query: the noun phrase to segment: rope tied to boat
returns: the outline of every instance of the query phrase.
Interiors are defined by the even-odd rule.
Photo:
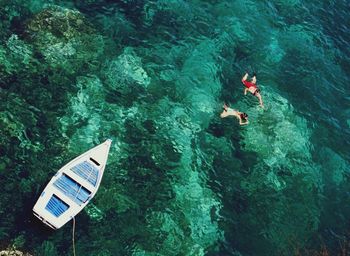
[[[75,217],[73,217],[73,222],[72,237],[73,251],[73,255],[76,256],[75,249]]]

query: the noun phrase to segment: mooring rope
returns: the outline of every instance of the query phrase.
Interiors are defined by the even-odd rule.
[[[75,249],[75,219],[73,216],[73,224],[72,237],[73,251],[73,255],[76,256]]]

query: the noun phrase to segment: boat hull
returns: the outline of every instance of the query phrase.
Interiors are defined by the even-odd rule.
[[[111,144],[111,140],[108,140],[103,143],[89,150],[71,161],[61,168],[50,181],[45,188],[33,208],[33,214],[45,224],[53,229],[59,229],[81,211],[89,202],[93,198],[97,191],[101,182],[104,171],[106,165]]]

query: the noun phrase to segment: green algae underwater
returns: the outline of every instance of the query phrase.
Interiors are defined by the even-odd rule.
[[[350,230],[349,155],[350,143],[350,44],[349,3],[344,0],[303,2],[299,0],[254,1],[242,0],[233,1],[133,0],[111,1],[96,0],[70,1],[40,0],[34,1],[0,0],[0,47],[0,217],[0,251],[11,246],[35,255],[72,255],[71,223],[56,231],[49,230],[32,216],[32,208],[43,188],[60,167],[81,153],[108,138],[113,140],[108,162],[101,186],[94,200],[76,217],[76,255],[320,255],[327,252],[331,255],[345,255],[349,252]],[[244,95],[240,79],[245,71],[256,71],[266,108],[261,110],[255,97]],[[223,101],[249,114],[250,125],[240,128],[235,119],[219,119]]]

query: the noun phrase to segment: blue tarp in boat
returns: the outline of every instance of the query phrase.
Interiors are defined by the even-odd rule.
[[[58,188],[67,196],[75,202],[80,205],[88,200],[91,193],[90,191],[89,191],[81,185],[71,178],[65,174],[63,174],[59,179],[54,182],[54,185]]]
[[[52,214],[57,217],[58,217],[66,211],[69,207],[69,205],[68,205],[55,195],[52,195],[52,196],[47,204],[45,208],[47,210]]]
[[[71,168],[72,171],[81,177],[86,180],[94,186],[96,186],[97,182],[98,174],[98,169],[92,164],[86,161],[80,163],[75,166]]]

